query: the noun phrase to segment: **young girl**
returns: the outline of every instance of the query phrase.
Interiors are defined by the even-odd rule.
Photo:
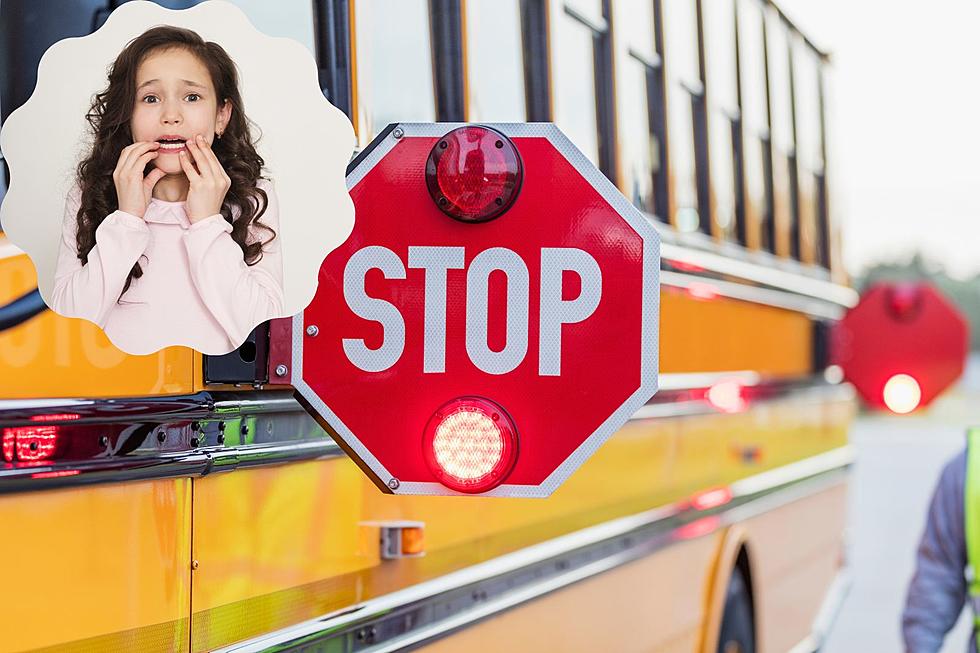
[[[253,144],[239,89],[235,65],[223,48],[186,29],[164,26],[150,29],[129,43],[112,65],[106,90],[96,95],[87,117],[94,134],[93,150],[77,167],[77,187],[69,194],[51,306],[62,315],[86,318],[101,326],[116,345],[129,353],[149,353],[174,344],[188,345],[208,354],[224,354],[241,345],[255,325],[283,313],[282,258],[278,228],[278,203],[271,183],[260,177],[264,163]]]

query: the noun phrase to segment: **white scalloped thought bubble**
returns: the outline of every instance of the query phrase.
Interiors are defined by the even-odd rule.
[[[186,345],[208,354],[225,354],[238,347],[252,329],[267,318],[291,316],[304,310],[315,294],[319,268],[325,256],[347,238],[354,225],[354,207],[346,188],[345,173],[356,140],[349,118],[325,99],[319,86],[316,63],[304,45],[290,39],[267,36],[255,28],[240,9],[222,0],[213,0],[185,10],[170,10],[146,1],[125,2],[93,35],[62,40],[49,48],[40,61],[36,89],[29,100],[9,116],[0,133],[0,145],[10,168],[10,186],[0,209],[0,220],[9,239],[30,256],[36,268],[41,296],[58,314],[89,319],[103,328],[113,344],[129,354],[149,354],[167,346]],[[238,69],[240,93],[256,150],[265,162],[258,184],[271,198],[261,222],[276,221],[276,238],[262,247],[262,260],[243,266],[246,255],[218,217],[190,220],[191,207],[172,195],[151,200],[143,217],[117,211],[101,217],[86,264],[77,258],[77,239],[65,227],[77,228],[70,198],[81,198],[75,177],[78,164],[93,152],[93,136],[86,117],[95,95],[108,87],[107,72],[125,46],[151,28],[164,25],[187,29],[223,47]],[[149,138],[162,139],[164,135],[191,136],[180,132],[193,121],[183,114],[183,102],[173,102],[152,117],[163,125]],[[160,97],[136,102],[200,101],[200,96],[180,95],[174,75],[182,68],[164,57]],[[110,302],[135,247],[144,274]],[[251,226],[246,243],[269,238],[268,232]],[[243,260],[232,260],[236,247]],[[141,59],[148,62],[158,50]]]

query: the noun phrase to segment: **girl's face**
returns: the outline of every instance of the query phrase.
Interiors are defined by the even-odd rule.
[[[185,142],[199,134],[204,136],[208,143],[213,142],[215,134],[225,131],[233,109],[227,101],[219,102],[208,70],[194,55],[182,48],[173,48],[149,54],[138,67],[136,78],[136,99],[130,125],[134,141],[157,141],[161,143],[154,165],[168,174],[183,174],[178,153],[186,149]]]

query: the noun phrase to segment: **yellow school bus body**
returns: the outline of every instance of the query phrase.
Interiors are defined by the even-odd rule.
[[[787,180],[776,171],[769,209],[747,194],[744,208],[745,238],[739,246],[713,217],[700,234],[677,234],[680,183],[669,162],[667,174],[660,331],[661,392],[546,500],[394,496],[381,493],[290,398],[290,387],[273,383],[210,384],[202,355],[177,346],[146,356],[130,356],[116,349],[95,325],[46,312],[0,333],[0,430],[15,411],[94,400],[106,412],[150,398],[162,440],[157,452],[151,432],[138,454],[36,465],[0,462],[0,558],[6,562],[0,599],[5,619],[0,651],[395,650],[400,647],[434,651],[717,651],[727,588],[735,572],[748,578],[758,652],[809,651],[819,644],[824,617],[840,599],[847,472],[853,458],[846,434],[855,409],[854,393],[815,359],[816,322],[836,319],[855,297],[842,283],[835,232],[826,233],[827,258],[820,267],[813,185],[800,181],[800,256],[794,258]],[[357,40],[370,16],[358,0],[348,3],[336,26],[349,32],[349,112],[365,146],[373,136],[368,71]],[[33,264],[0,234],[0,307],[37,287]],[[555,30],[568,15],[600,32],[603,21],[578,13],[579,2],[541,1],[544,36],[536,51],[550,60],[561,56]],[[381,558],[380,529],[407,522],[424,525],[424,557]],[[734,411],[711,403],[707,390],[732,380],[760,392]],[[228,441],[192,444],[191,420],[227,427]],[[474,81],[464,72],[464,117],[473,118]],[[540,106],[561,105],[561,94],[550,87]],[[463,37],[464,69],[478,53]],[[460,2],[463,24],[478,2]],[[764,2],[765,21],[785,19]],[[773,236],[761,236],[767,209]],[[711,206],[719,205],[719,190],[710,187]],[[605,166],[620,173],[625,165],[618,159]]]
[[[73,642],[87,650],[210,650],[334,612],[586,528],[676,503],[701,491],[846,447],[853,401],[846,390],[834,400],[802,398],[766,402],[741,413],[633,419],[548,500],[392,496],[383,494],[344,456],[185,478],[139,481],[0,495],[0,523],[16,526],[16,536],[0,539],[0,558],[11,561],[4,591],[11,628],[0,647],[12,651],[43,649]],[[710,650],[721,608],[718,598],[734,560],[731,538],[748,548],[755,588],[761,641],[778,651],[805,632],[839,563],[845,480],[731,526],[719,523],[641,559],[560,590],[432,644],[435,651],[521,646],[529,650]],[[662,291],[662,374],[672,375],[750,368],[789,377],[809,369],[809,321],[794,312],[720,298],[706,303],[670,287]],[[201,389],[199,354],[179,347],[139,358],[116,351],[91,324],[47,313],[0,336],[20,349],[40,329],[50,334],[5,394],[15,396],[14,389],[46,387],[51,396],[113,396],[133,396],[166,386],[175,394]],[[426,556],[418,559],[380,560],[374,523],[399,520],[424,522]],[[23,255],[0,260],[0,279],[8,268],[30,265]],[[729,338],[711,338],[711,324],[727,325]],[[742,455],[749,446],[760,453],[749,463]],[[12,287],[1,300],[16,296],[24,287]],[[87,350],[60,341],[94,343]]]

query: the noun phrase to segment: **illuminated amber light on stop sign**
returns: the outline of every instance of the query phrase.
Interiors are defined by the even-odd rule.
[[[919,405],[921,401],[921,389],[918,382],[911,376],[907,374],[897,374],[889,378],[884,387],[883,394],[883,401],[890,410],[899,414],[905,414],[914,411]]]
[[[500,484],[506,477],[516,460],[517,451],[516,428],[501,407],[485,399],[472,397],[454,400],[437,411],[427,426],[423,447],[430,467],[440,482],[452,489],[464,492],[484,492]]]

